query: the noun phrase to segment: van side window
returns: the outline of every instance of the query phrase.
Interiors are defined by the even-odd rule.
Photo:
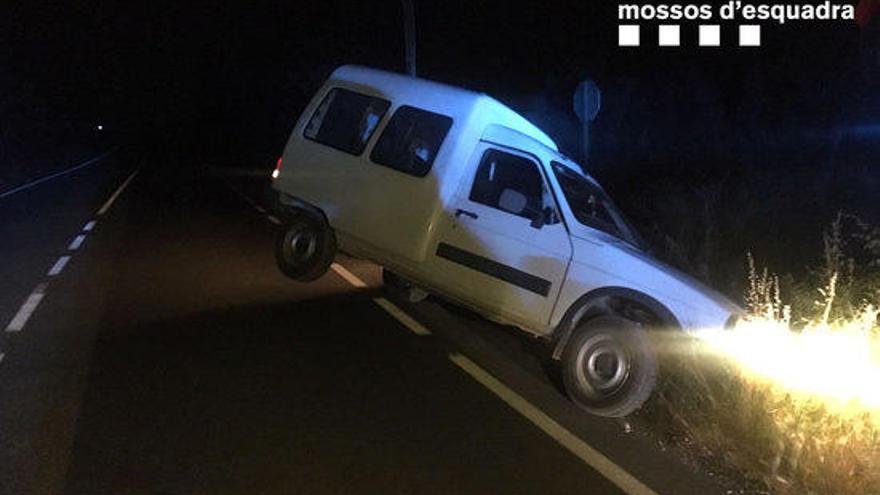
[[[304,130],[304,136],[309,139],[345,152],[355,155],[361,154],[380,121],[387,111],[390,105],[389,101],[340,88],[330,90],[312,116]]]
[[[529,159],[497,150],[491,149],[485,152],[478,168],[469,197],[471,201],[483,204],[530,220],[542,212],[548,207],[555,211],[554,203],[549,192],[545,188],[541,173],[536,163]],[[511,190],[522,195],[525,199],[524,206],[518,211],[512,211],[502,198],[505,190]],[[559,223],[554,214],[549,223]]]
[[[373,162],[414,176],[423,177],[429,172],[437,153],[453,122],[451,117],[408,106],[402,106],[396,110],[372,151],[370,157]]]

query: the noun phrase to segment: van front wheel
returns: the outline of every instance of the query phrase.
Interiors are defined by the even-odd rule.
[[[658,369],[657,360],[647,333],[638,323],[616,316],[600,316],[584,323],[576,329],[562,355],[562,377],[567,393],[576,404],[590,413],[607,417],[622,417],[637,411],[651,395],[656,385]]]
[[[280,231],[276,237],[275,251],[277,264],[281,272],[294,280],[306,282],[318,279],[327,272],[334,259],[336,252],[336,241],[334,232],[329,226],[307,214],[302,214],[294,216],[284,229]]]

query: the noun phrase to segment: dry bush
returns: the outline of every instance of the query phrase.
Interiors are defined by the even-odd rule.
[[[669,379],[662,384],[656,401],[642,416],[659,429],[667,440],[688,445],[700,452],[702,463],[717,469],[730,469],[751,482],[751,492],[769,491],[780,494],[850,495],[880,494],[880,411],[859,407],[837,408],[818,398],[791,392],[772,382],[758,379],[744,372],[738,363],[709,349],[708,344],[691,339],[680,339],[667,345],[663,366]],[[869,332],[876,349],[880,349],[880,331],[877,327],[877,311],[866,303],[876,301],[880,263],[880,232],[847,215],[838,215],[823,237],[822,263],[799,283],[783,283],[766,269],[758,269],[751,255],[747,257],[749,277],[744,301],[752,318],[784,324],[794,334],[822,328],[842,329],[859,328]]]

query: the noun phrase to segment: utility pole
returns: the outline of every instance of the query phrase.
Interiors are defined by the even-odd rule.
[[[404,29],[405,41],[405,58],[407,74],[414,77],[417,75],[416,68],[416,40],[415,13],[413,0],[402,0]]]
[[[573,103],[574,111],[581,123],[581,167],[587,167],[591,149],[590,134],[590,129],[592,121],[594,121],[601,108],[601,91],[595,82],[589,79],[585,79],[578,86],[574,94]]]

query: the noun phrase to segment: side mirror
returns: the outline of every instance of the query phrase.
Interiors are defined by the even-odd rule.
[[[543,208],[543,210],[534,213],[532,222],[531,222],[530,226],[534,228],[539,229],[546,225],[550,224],[557,223],[555,217],[555,210],[548,206]]]
[[[540,229],[544,226],[546,222],[546,218],[544,212],[539,211],[533,213],[533,218],[530,224],[531,228]]]
[[[511,189],[504,189],[501,194],[499,199],[498,206],[503,210],[509,213],[517,215],[521,215],[527,207],[527,199],[525,195],[518,191]]]

